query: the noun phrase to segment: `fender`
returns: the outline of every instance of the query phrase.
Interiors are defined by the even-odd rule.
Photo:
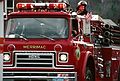
[[[118,68],[118,81],[120,81],[120,65]]]
[[[82,51],[80,56],[80,60],[78,62],[77,67],[78,73],[80,76],[79,75],[78,80],[83,81],[85,81],[85,74],[87,62],[89,57],[92,57],[93,59],[92,53],[89,51]]]

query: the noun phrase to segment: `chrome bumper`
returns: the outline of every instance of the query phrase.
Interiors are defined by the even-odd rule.
[[[4,74],[3,81],[39,81],[37,80],[42,81],[66,81],[64,80],[71,81],[77,81],[77,72],[27,72],[29,71],[23,72],[14,72],[10,71],[12,72],[4,72],[3,76]],[[57,80],[60,79],[62,80]]]

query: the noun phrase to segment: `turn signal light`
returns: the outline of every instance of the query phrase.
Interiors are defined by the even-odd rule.
[[[10,51],[10,52],[15,50],[15,46],[13,44],[9,44],[11,45],[8,45],[7,50]]]

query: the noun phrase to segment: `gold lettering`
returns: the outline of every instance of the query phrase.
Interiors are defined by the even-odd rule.
[[[29,49],[29,46],[23,46],[24,49]]]
[[[43,46],[39,45],[27,45],[22,47],[25,49],[46,49],[46,46],[44,44]]]

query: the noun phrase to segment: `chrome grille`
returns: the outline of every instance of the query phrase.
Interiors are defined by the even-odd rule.
[[[29,67],[27,68],[32,67],[38,67],[36,68],[40,67],[38,68],[50,67],[54,67],[54,54],[56,53],[52,52],[15,52],[15,57],[16,61],[15,59],[16,63],[15,61],[15,67]]]

